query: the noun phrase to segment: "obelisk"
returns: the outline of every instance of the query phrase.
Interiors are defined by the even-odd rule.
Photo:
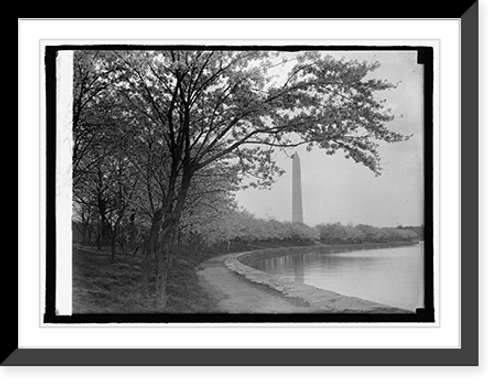
[[[300,159],[296,151],[292,156],[292,223],[303,223],[302,195],[301,186],[301,172]]]

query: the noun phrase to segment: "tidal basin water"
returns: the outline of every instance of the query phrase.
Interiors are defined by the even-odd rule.
[[[320,288],[393,306],[414,311],[416,308],[423,307],[424,295],[424,243],[401,247],[371,249],[322,254],[312,253],[286,256],[256,261],[252,266],[257,269]]]

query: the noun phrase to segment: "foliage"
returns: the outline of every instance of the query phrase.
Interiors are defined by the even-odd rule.
[[[373,243],[384,242],[416,241],[419,237],[415,232],[409,229],[382,227],[375,227],[370,225],[360,224],[355,226],[342,224],[338,222],[333,224],[322,224],[315,226],[320,236],[320,241],[325,244],[339,244],[362,243],[368,242]]]
[[[257,218],[246,210],[240,211],[232,210],[223,217],[211,223],[206,225],[205,234],[205,241],[207,245],[226,243],[229,247],[232,244],[242,244],[246,245],[258,242],[283,242],[292,241],[297,244],[308,243],[314,243],[319,237],[315,229],[301,223],[281,222],[273,219],[267,220]]]

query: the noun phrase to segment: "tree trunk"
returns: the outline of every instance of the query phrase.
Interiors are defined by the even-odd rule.
[[[115,228],[111,226],[110,229],[109,235],[110,243],[110,259],[111,263],[114,263],[116,258],[116,225]]]
[[[80,214],[81,226],[82,224],[82,229],[78,228],[80,230],[82,237],[81,243],[84,244],[87,242],[87,233],[90,217],[86,217],[84,205],[82,203],[81,205]]]
[[[173,241],[166,242],[164,252],[159,255],[158,264],[158,270],[156,288],[157,293],[156,304],[156,311],[161,313],[165,312],[167,305],[167,284],[169,271],[171,267],[171,248],[173,244]]]
[[[74,229],[75,229],[80,233],[81,237],[80,243],[85,244],[87,241],[87,237],[86,239],[88,226],[88,222],[82,215],[80,223],[73,223],[72,221],[72,231],[74,232]],[[74,233],[73,234],[73,239],[75,239],[74,234]]]
[[[96,234],[96,241],[95,239],[96,246],[98,251],[100,251],[102,247],[102,243],[101,239],[102,233],[100,229],[100,227]]]
[[[149,277],[151,265],[150,265],[152,260],[154,259],[154,252],[148,252],[145,257],[142,268],[142,272],[141,289],[143,298],[147,298],[149,295]]]
[[[189,255],[190,260],[193,260],[194,258],[194,248],[195,250],[194,241],[192,234],[190,234],[188,239]]]
[[[177,253],[175,262],[173,263],[175,267],[176,266],[177,266],[180,261],[181,257],[181,234],[179,230],[177,232]]]
[[[183,170],[181,186],[176,196],[175,193],[175,183],[177,178],[171,174],[169,185],[169,190],[164,198],[162,210],[163,220],[160,241],[162,254],[158,255],[157,296],[156,305],[157,311],[163,312],[166,308],[167,296],[167,285],[168,273],[172,265],[173,253],[173,249],[175,245],[175,238],[187,194],[194,171],[186,165]]]
[[[111,263],[115,263],[116,255],[116,234],[113,230],[111,233],[110,244],[111,252],[110,259]]]
[[[146,244],[146,253],[142,269],[142,294],[145,299],[149,294],[149,279],[151,264],[156,261],[156,252],[158,245],[158,232],[160,224],[162,214],[161,209],[154,213],[154,214],[147,243]]]
[[[167,295],[168,297],[167,291],[168,269],[168,258],[163,258],[160,264],[158,280],[157,282],[158,294],[156,300],[156,311],[161,313],[165,312],[167,305]]]
[[[119,217],[116,221],[114,225],[112,224],[109,225],[110,238],[111,252],[111,261],[113,264],[116,260],[116,248],[117,238],[120,232],[119,229],[120,229],[121,217]]]

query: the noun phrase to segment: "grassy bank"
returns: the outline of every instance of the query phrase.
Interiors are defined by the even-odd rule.
[[[134,255],[117,252],[115,261],[111,263],[109,249],[98,250],[94,247],[73,244],[73,313],[88,314],[139,314],[155,312],[155,287],[156,273],[152,269],[149,280],[150,287],[148,297],[142,297],[141,286],[143,256],[139,254]],[[182,247],[176,251],[178,264],[170,271],[167,291],[168,295],[166,313],[176,313],[181,314],[218,312],[218,302],[211,297],[202,286],[196,272],[196,268],[199,263],[213,257],[229,253],[223,249],[217,249],[205,250],[197,253],[194,257],[190,257],[189,247]],[[290,242],[291,248],[282,243],[259,242],[258,244],[247,244],[243,246],[233,246],[231,252],[264,250],[268,248],[281,248],[285,254],[311,249],[311,246],[296,247],[301,243]],[[396,246],[404,243],[395,244],[359,244],[337,245],[335,249],[344,249],[348,250],[378,247]],[[333,246],[316,246],[312,249],[324,249],[331,250]],[[263,251],[262,255],[267,255],[268,251]],[[253,258],[262,256],[253,254]]]
[[[73,244],[73,313],[90,314],[138,314],[155,312],[154,306],[155,302],[154,298],[156,274],[153,268],[149,280],[150,288],[148,297],[144,298],[141,293],[142,265],[144,259],[141,254],[132,255],[122,253],[117,249],[115,262],[110,261],[110,249],[105,247],[100,250],[93,246]],[[166,313],[204,313],[217,312],[217,301],[213,300],[204,290],[196,273],[196,266],[207,259],[229,253],[223,246],[199,251],[192,255],[188,246],[181,246],[174,249],[178,264],[170,272],[167,290],[168,296]],[[282,247],[288,244],[281,242],[259,242],[254,244],[232,245],[231,252],[255,250],[276,247]],[[301,241],[290,241],[289,245],[301,245]]]
[[[141,293],[141,281],[142,255],[118,254],[114,263],[109,261],[109,253],[104,248],[100,251],[94,248],[74,245],[73,250],[73,313],[119,314],[124,313],[131,314],[150,313],[154,311],[154,295],[155,273],[150,274],[150,297],[144,298]],[[171,270],[168,291],[167,313],[191,313],[216,311],[216,301],[212,300],[204,291],[195,272],[196,263],[183,258],[177,266]]]

